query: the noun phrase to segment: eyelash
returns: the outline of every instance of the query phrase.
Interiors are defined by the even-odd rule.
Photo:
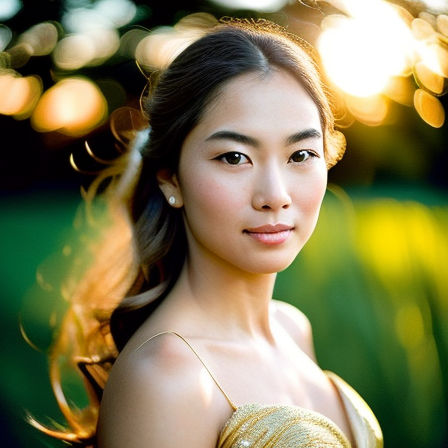
[[[236,151],[231,151],[233,152],[229,152],[222,154],[216,158],[216,160],[220,160],[229,165],[236,166],[242,164],[240,163],[236,163],[234,164],[229,162],[227,158],[228,157],[231,155],[235,155],[240,156],[244,158],[248,161],[250,161],[250,159],[245,155],[241,153]]]
[[[306,159],[301,162],[294,162],[297,163],[303,163],[307,161],[310,157],[312,158],[316,158],[320,157],[316,152],[309,150],[297,150],[299,151],[295,151],[290,157],[290,161],[294,155],[298,153],[303,153],[307,154],[307,155]]]
[[[236,156],[240,156],[250,162],[250,160],[247,156],[242,153],[236,151],[232,151],[220,155],[214,159],[222,161],[227,164],[233,166],[237,166],[243,164],[241,163],[230,163],[228,159],[229,155]],[[293,157],[295,155],[299,153],[304,153],[308,156],[302,161],[298,161],[292,163],[298,163],[298,164],[306,162],[310,157],[313,158],[320,157],[318,154],[313,151],[309,150],[298,150],[293,153],[290,157],[288,161],[290,161]]]

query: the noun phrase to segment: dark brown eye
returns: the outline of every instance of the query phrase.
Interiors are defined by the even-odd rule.
[[[300,150],[295,152],[291,155],[290,160],[296,163],[303,163],[310,157],[314,155],[308,151],[304,150]]]
[[[230,165],[240,165],[238,164],[246,163],[248,160],[246,156],[240,153],[236,152],[229,152],[220,156],[219,159],[223,160],[226,163]]]

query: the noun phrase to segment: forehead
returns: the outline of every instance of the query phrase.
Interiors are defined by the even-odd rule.
[[[226,83],[205,110],[199,123],[191,132],[192,137],[213,132],[219,129],[229,129],[243,132],[249,135],[265,136],[269,141],[275,137],[283,138],[285,136],[304,129],[313,128],[321,131],[321,125],[318,107],[297,79],[285,71],[275,69],[268,73],[249,73],[238,76]]]

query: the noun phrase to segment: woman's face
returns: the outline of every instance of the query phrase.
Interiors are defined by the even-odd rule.
[[[324,156],[322,130],[317,106],[296,79],[284,71],[275,70],[266,76],[255,73],[240,75],[225,85],[220,94],[208,107],[198,125],[189,133],[182,146],[178,173],[173,179],[176,199],[183,207],[190,259],[196,260],[200,257],[208,262],[230,266],[250,273],[274,273],[289,266],[310,236],[315,226],[327,183],[327,171]]]

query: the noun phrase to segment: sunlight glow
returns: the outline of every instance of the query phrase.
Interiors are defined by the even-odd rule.
[[[416,18],[404,7],[382,0],[329,0],[330,4],[341,13],[325,16],[321,22],[321,33],[317,42],[317,47],[321,57],[323,67],[353,117],[367,125],[381,125],[388,116],[388,99],[409,106],[413,105],[423,120],[434,127],[441,127],[446,119],[442,105],[437,97],[448,92],[448,15],[442,14],[436,15],[434,7],[420,12]]]
[[[381,95],[374,95],[376,96],[364,97],[348,96],[346,99],[346,104],[350,112],[361,122],[370,126],[377,126],[382,124],[386,117],[389,109],[389,105],[387,99]]]
[[[408,106],[412,106],[415,87],[414,81],[412,80],[410,76],[399,76],[390,78],[383,95],[400,104]]]
[[[436,22],[437,28],[439,32],[446,36],[448,36],[448,15],[447,15],[442,14],[437,17]]]
[[[364,2],[348,2],[347,9],[351,12],[351,17],[341,16],[330,16],[324,20],[322,25],[323,31],[318,42],[318,48],[326,71],[334,83],[345,92],[358,97],[367,97],[381,92],[385,87],[390,77],[403,74],[409,69],[410,61],[411,33],[408,27],[396,10],[391,5],[380,0],[372,0]]]
[[[444,77],[448,77],[448,51],[447,47],[439,43],[419,43],[417,46],[422,62],[431,70],[435,73],[440,75]]]

